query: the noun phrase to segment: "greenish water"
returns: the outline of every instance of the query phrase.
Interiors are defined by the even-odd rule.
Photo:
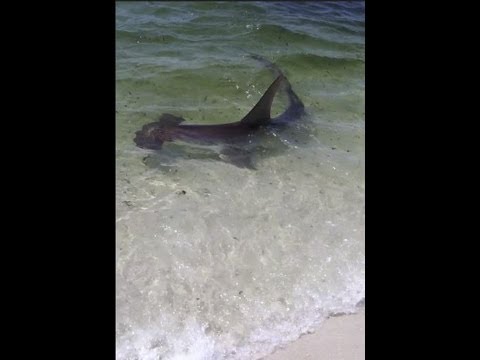
[[[117,294],[117,359],[255,359],[270,353],[276,347],[317,326],[332,313],[352,312],[364,297],[364,166],[365,101],[364,3],[267,2],[118,2],[116,8]],[[165,112],[184,117],[189,123],[204,124],[238,121],[252,108],[273,80],[273,74],[256,61],[248,57],[248,53],[258,54],[277,64],[287,76],[307,109],[307,116],[301,120],[303,141],[295,144],[288,137],[275,141],[266,138],[265,151],[256,155],[256,170],[238,168],[184,144],[168,144],[158,153],[137,148],[133,141],[135,131]],[[273,103],[273,115],[280,114],[286,107],[285,95],[280,94]]]

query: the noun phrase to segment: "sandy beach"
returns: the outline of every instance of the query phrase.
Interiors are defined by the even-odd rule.
[[[325,321],[314,333],[303,335],[296,341],[287,345],[287,346],[264,358],[264,360],[347,360],[361,360],[365,359],[365,312],[362,310],[356,314],[332,317]]]

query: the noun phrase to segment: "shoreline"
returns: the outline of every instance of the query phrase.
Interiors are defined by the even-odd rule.
[[[300,338],[274,351],[273,353],[262,358],[264,360],[312,360],[317,359],[340,360],[365,360],[365,313],[364,309],[360,309],[357,313],[331,317],[326,320],[312,333],[308,333],[300,336]]]

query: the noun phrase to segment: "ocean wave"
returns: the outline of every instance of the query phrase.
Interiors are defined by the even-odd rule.
[[[297,46],[303,46],[318,47],[332,49],[348,50],[361,44],[352,41],[348,42],[345,38],[341,38],[330,36],[326,33],[322,34],[311,32],[307,34],[307,29],[302,29],[299,27],[290,26],[290,27],[274,24],[263,24],[257,28],[258,30],[252,32],[256,39],[256,40],[268,43],[274,42],[288,43]]]
[[[291,54],[282,56],[277,60],[282,66],[286,68],[290,68],[295,67],[295,68],[302,67],[308,68],[313,70],[319,67],[323,68],[327,67],[331,68],[340,67],[346,68],[351,66],[354,67],[365,64],[363,59],[340,57],[334,57],[315,55],[317,54],[305,53],[300,54],[296,54]]]
[[[181,40],[183,40],[178,37],[171,35],[167,34],[155,35],[151,33],[147,35],[137,32],[128,31],[122,30],[116,30],[116,41],[123,41],[135,43],[139,42],[146,43],[171,44]]]

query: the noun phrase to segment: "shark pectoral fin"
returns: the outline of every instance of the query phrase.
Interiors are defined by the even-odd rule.
[[[174,115],[166,113],[164,113],[159,117],[158,121],[161,125],[168,126],[174,126],[178,125],[182,122],[186,120],[181,117],[178,117]]]
[[[262,97],[258,102],[252,109],[241,121],[242,123],[254,126],[263,124],[271,119],[271,108],[275,95],[278,90],[284,79],[284,75],[279,75],[276,79],[270,86],[266,91]]]
[[[240,168],[247,168],[252,170],[256,170],[250,152],[244,149],[232,146],[226,146],[220,150],[220,154],[219,157],[224,161],[232,164]]]

